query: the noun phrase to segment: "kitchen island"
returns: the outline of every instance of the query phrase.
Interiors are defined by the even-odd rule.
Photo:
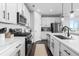
[[[65,36],[64,33],[50,33],[52,32],[48,33],[50,36],[49,43],[50,41],[49,45],[48,45],[51,51],[54,56],[78,56],[79,54],[79,37],[75,35],[72,35],[72,38],[63,40],[64,39],[61,39],[55,36],[56,35],[60,35]]]

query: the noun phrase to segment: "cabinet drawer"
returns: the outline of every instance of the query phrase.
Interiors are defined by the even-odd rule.
[[[77,54],[75,53],[64,45],[62,43],[61,45],[61,49],[60,47],[61,53],[62,53],[67,56],[77,56]]]

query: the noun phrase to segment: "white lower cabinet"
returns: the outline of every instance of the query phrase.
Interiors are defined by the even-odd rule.
[[[15,51],[16,53],[15,52],[14,56],[25,56],[25,41],[24,41],[20,43],[16,46],[17,50]],[[16,52],[16,51],[17,51],[18,52]],[[11,55],[12,55],[12,54],[11,53]]]
[[[60,56],[77,56],[77,54],[72,51],[72,50],[65,46],[66,45],[61,44],[60,51],[60,53],[61,51]]]
[[[48,46],[49,46],[49,49],[50,49],[51,53],[53,54],[53,56],[78,56],[78,54],[77,54],[71,49],[64,45],[64,44],[62,44],[62,42],[59,42],[55,37],[52,36],[50,36],[50,39],[48,40],[48,43],[50,43]],[[49,41],[50,40],[50,41]]]
[[[23,43],[19,43],[15,48],[17,49],[10,55],[13,56],[25,56],[25,42],[21,42]]]
[[[0,56],[25,56],[25,41],[19,41],[21,42],[17,42],[10,46],[7,50],[0,54]]]
[[[6,51],[0,54],[0,56],[14,56],[16,54],[16,50],[18,50],[14,47],[16,46],[12,47]]]
[[[50,42],[50,49],[51,53],[55,56],[59,56],[59,40],[58,42],[55,38],[51,37]]]
[[[58,42],[55,38],[54,43],[54,56],[59,56],[59,40]]]
[[[52,54],[54,55],[54,39],[51,38],[50,43],[50,49]]]

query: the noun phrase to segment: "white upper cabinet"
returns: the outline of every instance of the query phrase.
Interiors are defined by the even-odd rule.
[[[0,5],[0,21],[3,20],[3,10],[2,7],[3,9],[1,2]]]
[[[18,12],[21,14],[22,14],[23,4],[24,3],[19,3],[17,4],[18,8]]]
[[[26,25],[29,26],[30,26],[30,13],[26,5],[24,5],[24,10],[25,8],[24,12],[24,16],[25,16],[27,20]]]
[[[59,56],[59,43],[60,45],[59,40],[58,42],[55,38],[54,43],[54,56]]]
[[[23,14],[26,19],[26,10],[27,12],[25,5],[23,3]]]
[[[4,22],[9,23],[17,24],[17,12],[18,12],[26,18],[26,25],[29,25],[30,23],[30,13],[25,4],[23,3],[0,3],[0,22]]]
[[[13,23],[16,24],[17,20],[17,4],[15,3],[7,3],[7,20],[9,23]]]
[[[60,17],[42,17],[41,21],[42,20],[41,26],[44,27],[50,27],[50,24],[53,23],[60,23],[61,21]]]
[[[28,9],[25,4],[21,3],[18,3],[18,12],[23,15],[26,19],[26,26],[29,26],[30,24],[30,13]]]
[[[6,7],[5,9],[6,5],[5,3],[0,3],[0,22],[6,22]]]
[[[28,11],[25,5],[23,3],[23,14],[26,19],[26,26],[27,24],[29,19],[28,18],[28,14],[29,16]]]

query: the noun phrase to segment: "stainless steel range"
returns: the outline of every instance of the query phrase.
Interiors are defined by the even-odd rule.
[[[29,35],[25,38],[25,54],[27,57],[30,53],[32,48],[32,35],[31,34]]]

